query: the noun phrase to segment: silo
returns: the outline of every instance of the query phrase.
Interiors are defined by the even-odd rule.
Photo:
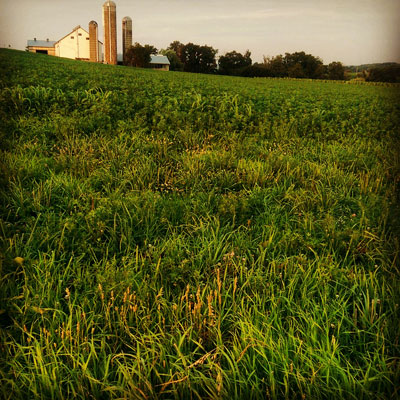
[[[117,63],[117,43],[116,20],[116,4],[112,1],[109,0],[104,3],[103,8],[103,16],[104,38],[104,63],[116,65]]]
[[[124,64],[126,61],[126,52],[132,45],[132,19],[129,17],[124,17],[122,21],[122,30],[123,50],[123,56]]]
[[[96,21],[91,21],[89,24],[89,58],[90,62],[99,62],[100,59],[99,55],[98,34],[98,25]]]

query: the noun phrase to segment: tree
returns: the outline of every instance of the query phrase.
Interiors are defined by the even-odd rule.
[[[147,44],[143,46],[137,42],[126,51],[126,58],[125,65],[144,68],[148,67],[151,60],[151,54],[157,54],[157,49],[153,46]]]
[[[218,65],[219,63],[219,69],[220,73],[230,75],[234,74],[239,70],[251,65],[252,63],[251,57],[251,53],[248,49],[244,55],[235,51],[229,52],[219,58]]]
[[[170,49],[161,49],[160,54],[167,56],[170,63],[170,70],[177,71],[183,71],[183,64],[179,58],[174,50]]]
[[[173,50],[176,54],[182,63],[182,65],[184,61],[183,58],[183,54],[184,44],[179,41],[173,41],[169,46],[167,49],[168,50]]]
[[[313,56],[302,51],[303,52],[285,53],[285,56],[279,55],[272,57],[264,57],[263,65],[269,70],[270,76],[279,77],[285,77],[287,76],[295,78],[321,78],[325,76],[325,68],[320,58]]]
[[[287,68],[287,72],[289,77],[294,78],[304,78],[306,77],[305,72],[301,64],[299,62],[292,65],[289,65]]]
[[[256,63],[251,65],[250,65],[240,70],[240,76],[247,77],[272,77],[270,69],[263,64]]]
[[[196,44],[188,43],[178,50],[182,51],[181,52],[181,60],[184,65],[184,71],[190,72],[205,73],[211,73],[215,72],[217,66],[216,61],[216,55],[218,51],[210,46],[205,45],[201,46]]]
[[[328,79],[335,80],[344,80],[344,68],[341,62],[331,62],[327,67],[327,71]]]
[[[274,57],[263,57],[263,65],[269,70],[270,74],[270,76],[277,77],[283,77],[287,76],[287,70],[282,55],[278,55]]]
[[[183,70],[189,72],[211,73],[215,72],[217,66],[216,59],[216,55],[218,51],[210,46],[205,45],[201,46],[196,44],[191,43],[183,44],[179,41],[173,41],[166,50],[173,50],[183,65]]]
[[[379,82],[385,82],[400,83],[400,64],[395,64],[393,65],[389,65],[370,69],[366,76],[366,81]]]
[[[328,79],[328,68],[326,65],[320,64],[317,68],[315,72],[315,77],[319,79]]]
[[[289,53],[285,53],[285,58],[284,56],[283,61],[286,67],[288,75],[290,76],[302,78],[313,78],[313,79],[321,77],[321,70],[320,66],[324,64],[321,59],[313,56],[302,51],[302,52]]]

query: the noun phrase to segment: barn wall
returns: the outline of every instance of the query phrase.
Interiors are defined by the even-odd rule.
[[[55,48],[51,47],[48,48],[35,46],[29,46],[28,48],[29,52],[31,52],[36,53],[38,49],[39,50],[47,50],[49,55],[55,56]]]
[[[169,71],[169,67],[171,67],[167,64],[150,64],[150,68],[156,70],[165,71]]]
[[[90,56],[89,51],[89,35],[83,28],[78,28],[65,37],[55,44],[55,52],[57,56],[62,57],[73,59],[89,59]]]

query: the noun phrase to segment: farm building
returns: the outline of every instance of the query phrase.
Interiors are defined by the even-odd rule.
[[[55,55],[59,57],[69,58],[72,59],[90,61],[90,40],[89,33],[79,25],[74,30],[59,40],[54,44],[55,51]],[[98,61],[102,61],[102,43],[99,41],[97,41],[98,47]]]
[[[123,44],[122,42],[123,54],[123,61],[126,62],[126,53],[128,49],[132,46],[132,19],[127,16],[123,18],[122,23],[122,38]]]
[[[132,19],[129,17],[123,17],[122,24],[123,52],[121,56],[117,53],[117,34],[116,5],[112,0],[107,0],[103,5],[103,14],[104,44],[98,40],[98,25],[96,21],[89,21],[89,32],[79,25],[61,39],[55,42],[47,40],[28,40],[27,50],[31,52],[47,54],[60,57],[93,62],[103,62],[106,64],[113,64],[122,63],[127,51],[132,45]],[[156,70],[169,71],[170,63],[167,57],[162,55],[152,55],[149,67]]]
[[[168,71],[169,71],[169,69],[170,63],[167,56],[159,55],[151,55],[150,68],[159,70]]]
[[[98,25],[96,21],[91,21],[89,24],[89,61],[92,62],[100,62],[101,60],[101,44],[99,44],[98,37]]]
[[[117,25],[116,18],[116,5],[112,0],[107,0],[103,6],[103,18],[105,54],[104,55],[104,63],[108,64],[117,65],[117,33],[116,29]]]
[[[55,48],[54,46],[56,42],[54,41],[49,41],[49,39],[45,40],[38,40],[35,38],[32,40],[28,40],[27,43],[27,48],[29,52],[45,54],[51,55],[55,56]]]

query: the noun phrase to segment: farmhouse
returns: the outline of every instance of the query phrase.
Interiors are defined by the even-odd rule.
[[[51,55],[55,56],[55,48],[54,46],[56,42],[54,41],[49,41],[49,39],[43,40],[38,40],[35,38],[32,40],[28,40],[27,43],[27,48],[29,52],[45,54]]]
[[[90,61],[90,37],[88,32],[79,25],[69,33],[59,40],[54,44],[55,50],[55,56],[79,60]],[[102,42],[97,41],[98,52],[97,53],[98,55],[102,55]],[[101,61],[101,58],[97,61]]]
[[[159,55],[151,55],[150,68],[158,70],[169,71],[170,62],[167,56]]]
[[[93,20],[89,26],[91,31],[91,35],[84,29],[80,26],[78,26],[58,41],[42,40],[28,40],[27,44],[27,48],[29,52],[46,54],[59,57],[63,57],[72,59],[88,61],[102,62],[102,51],[103,43],[97,40],[97,25]]]

